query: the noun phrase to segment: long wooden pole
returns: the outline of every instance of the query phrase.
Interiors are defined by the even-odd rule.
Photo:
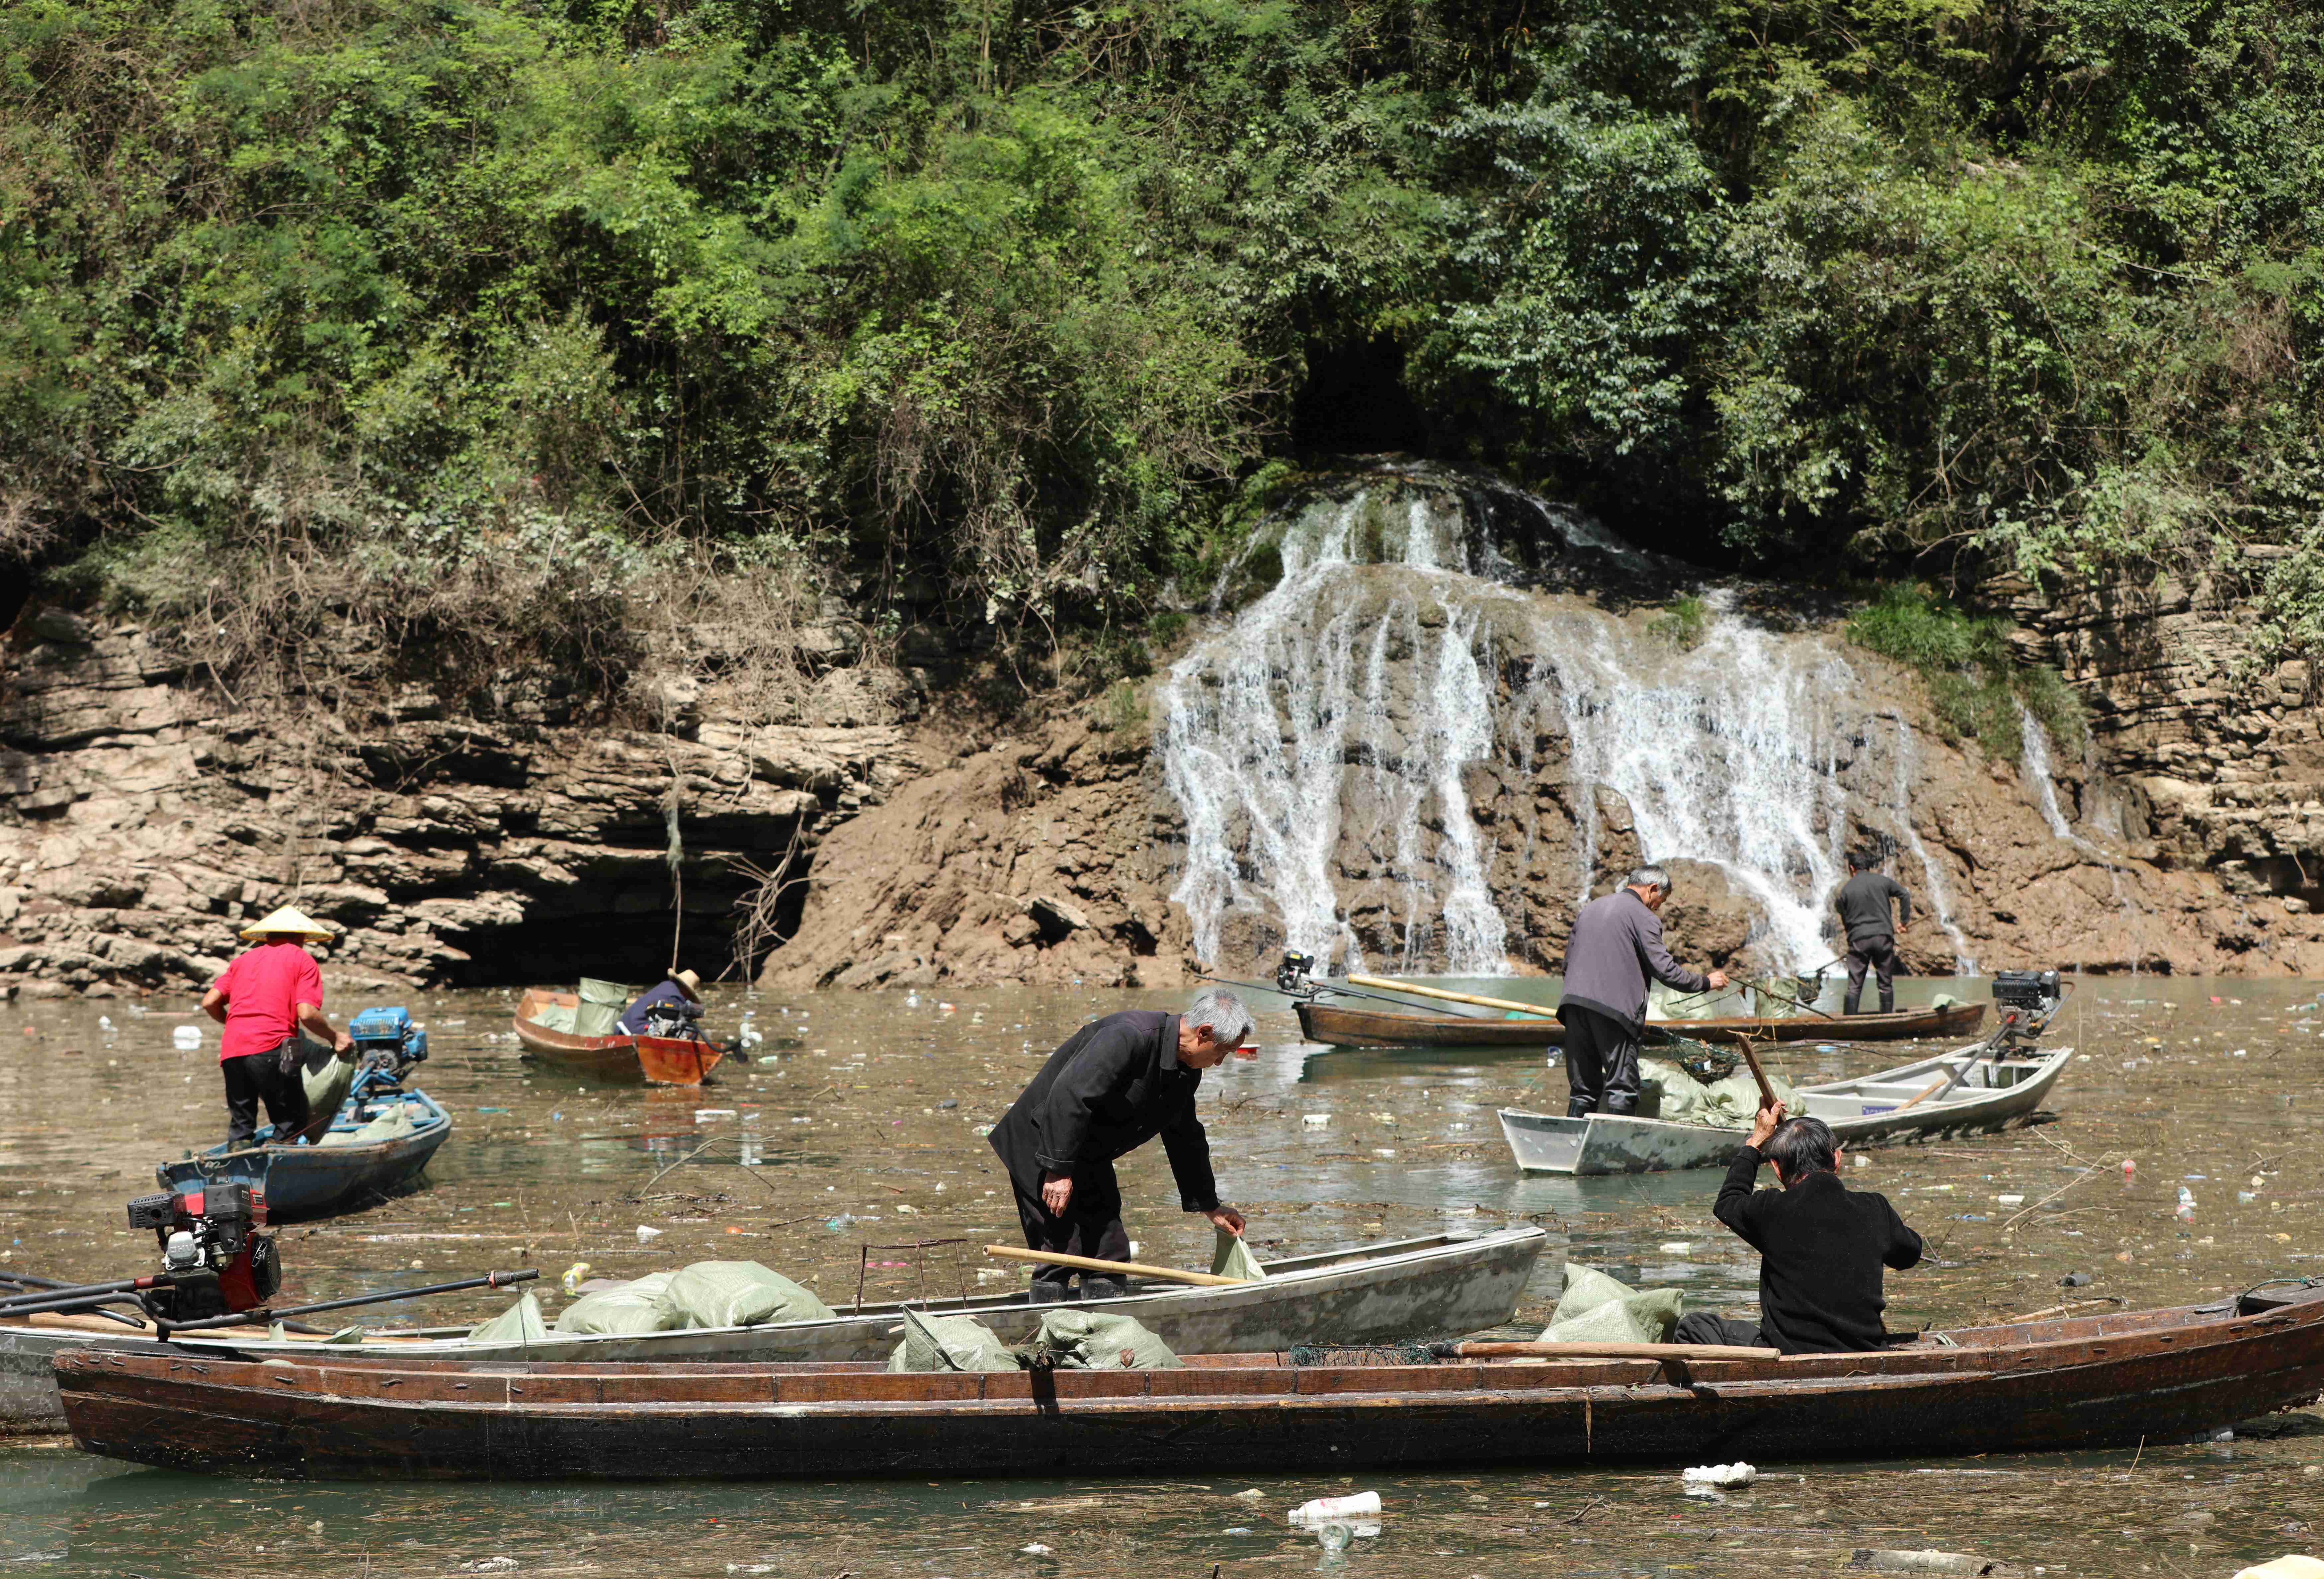
[[[1597,1358],[1621,1358],[1697,1360],[1773,1360],[1780,1357],[1780,1351],[1771,1348],[1712,1344],[1600,1342],[1462,1342],[1443,1345],[1440,1352],[1449,1351],[1449,1357],[1482,1359],[1531,1357],[1589,1359]]]
[[[1762,1110],[1776,1105],[1777,1099],[1773,1087],[1759,1061],[1748,1036],[1738,1036],[1738,1039],[1742,1054],[1759,1088]]]
[[[1485,1007],[1515,1011],[1533,1017],[1550,1018],[1554,1016],[1554,1009],[1536,1004],[1450,991],[1413,983],[1351,974],[1342,979],[1353,985],[1380,989]]]
[[[1202,1273],[1143,1263],[1116,1261],[1052,1252],[1037,1251],[1015,1247],[988,1245],[983,1247],[986,1254],[1005,1259],[1126,1276],[1131,1275],[1203,1286],[1240,1286],[1244,1280],[1209,1273]]]

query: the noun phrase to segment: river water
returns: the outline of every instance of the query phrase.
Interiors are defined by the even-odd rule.
[[[2123,1452],[1867,1464],[1776,1464],[1752,1491],[1710,1501],[1683,1496],[1676,1469],[1099,1482],[491,1487],[282,1485],[166,1475],[89,1458],[60,1442],[0,1444],[0,1572],[106,1574],[771,1574],[896,1576],[1332,1572],[1342,1575],[1830,1574],[1860,1547],[1969,1551],[2054,1574],[2228,1574],[2247,1560],[2318,1547],[2324,1417],[2294,1413],[2229,1441]],[[1022,1274],[951,1248],[870,1251],[925,1239],[1015,1242],[1007,1185],[977,1129],[1000,1114],[1050,1049],[1093,1013],[1171,1002],[1161,995],[987,990],[954,995],[713,996],[714,1030],[750,1010],[768,1039],[760,1058],[701,1092],[593,1088],[520,1059],[505,993],[340,994],[337,1010],[401,1000],[429,1024],[432,1057],[416,1080],[453,1112],[456,1128],[420,1190],[342,1219],[282,1230],[287,1295],[318,1298],[532,1264],[552,1314],[567,1266],[622,1277],[705,1258],[760,1260],[844,1302],[864,1275],[874,1296],[1015,1283]],[[1932,1244],[1929,1262],[1889,1279],[1892,1326],[1987,1321],[2084,1297],[2161,1305],[2324,1269],[2324,1186],[2310,1140],[2324,1097],[2324,1020],[2314,983],[2142,979],[2085,982],[2052,1039],[2080,1051],[2052,1100],[2058,1122],[1987,1140],[1878,1151],[1848,1182],[1886,1192]],[[1545,1319],[1567,1254],[1637,1283],[1683,1288],[1692,1307],[1748,1312],[1756,1263],[1709,1215],[1716,1172],[1589,1180],[1519,1177],[1492,1117],[1499,1105],[1563,1106],[1563,1076],[1527,1053],[1329,1051],[1303,1044],[1280,1001],[1265,1001],[1261,1054],[1206,1079],[1202,1099],[1223,1192],[1246,1212],[1261,1258],[1441,1230],[1536,1220],[1554,1236],[1518,1316]],[[122,1226],[124,1197],[150,1188],[153,1162],[223,1135],[213,1029],[181,1002],[123,999],[17,1003],[0,1020],[0,1247],[14,1268],[91,1279],[146,1270],[152,1245]],[[1205,1265],[1209,1228],[1178,1211],[1158,1146],[1121,1168],[1142,1259]],[[1283,1520],[1305,1498],[1375,1488],[1388,1505],[1381,1533],[1333,1560]],[[1834,1078],[1903,1060],[1909,1048],[1781,1049],[1794,1080]],[[505,1306],[506,1294],[427,1301],[428,1323],[473,1320]],[[1905,1003],[1983,983],[1907,982]],[[175,1051],[173,1028],[200,1026],[202,1050]],[[1546,998],[1547,982],[1488,988]]]

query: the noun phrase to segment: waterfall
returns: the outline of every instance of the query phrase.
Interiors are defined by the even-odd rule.
[[[1834,717],[1858,688],[1848,662],[1819,639],[1780,635],[1734,617],[1731,591],[1710,595],[1711,623],[1701,643],[1688,651],[1595,610],[1544,614],[1536,623],[1536,645],[1563,706],[1571,780],[1579,790],[1600,783],[1622,794],[1631,807],[1641,846],[1652,859],[1690,857],[1717,863],[1765,909],[1773,935],[1789,956],[1819,957],[1830,892],[1841,878],[1847,795],[1836,771],[1840,729]],[[1594,837],[1582,850],[1576,899],[1586,897],[1596,853]]]
[[[1973,975],[1978,973],[1967,939],[1954,919],[1950,900],[1940,869],[1920,836],[1911,816],[1910,791],[1917,752],[1911,725],[1900,714],[1890,715],[1896,728],[1895,762],[1891,811],[1903,842],[1919,862],[1923,877],[1925,907],[1935,916],[1956,950],[1956,974]]]
[[[1832,636],[1778,628],[1745,612],[1734,589],[1710,592],[1697,641],[1565,590],[1652,585],[1640,597],[1667,596],[1684,571],[1545,501],[1476,478],[1413,468],[1347,481],[1260,523],[1213,593],[1213,621],[1157,686],[1157,753],[1165,788],[1182,815],[1185,844],[1175,889],[1203,961],[1261,958],[1280,946],[1362,968],[1491,975],[1509,971],[1513,950],[1554,969],[1565,919],[1587,892],[1608,837],[1596,810],[1601,788],[1622,795],[1646,858],[1697,860],[1720,868],[1750,911],[1753,946],[1784,966],[1826,957],[1830,906],[1851,826],[1894,823],[1922,865],[1924,891],[1967,968],[1973,968],[1936,863],[1911,826],[1911,733],[1901,718],[1893,785],[1869,764],[1866,748],[1882,711]],[[1258,595],[1228,613],[1230,592]]]
[[[2047,733],[2022,701],[2018,705],[2021,727],[2022,768],[2035,794],[2038,804],[2055,838],[2087,848],[2093,847],[2074,833],[2059,803],[2053,777]]]

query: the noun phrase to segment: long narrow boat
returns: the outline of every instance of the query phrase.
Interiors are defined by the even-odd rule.
[[[1260,1353],[1310,1342],[1378,1343],[1473,1333],[1509,1320],[1547,1238],[1542,1228],[1525,1224],[1480,1234],[1446,1233],[1293,1257],[1268,1263],[1264,1281],[1203,1288],[1133,1279],[1122,1297],[1076,1304],[1076,1310],[1129,1313],[1182,1352]],[[551,1334],[530,1344],[387,1337],[331,1346],[333,1355],[480,1362],[833,1362],[884,1360],[893,1350],[903,1304],[872,1301],[823,1320],[641,1334]],[[303,1358],[316,1352],[312,1338],[268,1339],[263,1330],[177,1338],[170,1350],[96,1316],[42,1317],[0,1327],[0,1430],[56,1430],[62,1422],[50,1365],[56,1353],[92,1345],[134,1353],[244,1353],[260,1358]],[[910,1301],[914,1310],[974,1315],[1010,1343],[1028,1342],[1047,1307],[1033,1307],[1019,1293]]]
[[[1443,1013],[1405,1013],[1354,1009],[1305,1000],[1296,1006],[1305,1041],[1344,1047],[1451,1046],[1545,1047],[1562,1043],[1563,1025],[1554,1018],[1502,1020]],[[1754,1041],[1869,1041],[1972,1034],[1984,1020],[1984,1003],[1957,1003],[1923,1009],[1833,1017],[1807,1014],[1784,1019],[1741,1016],[1653,1022],[1672,1032],[1703,1041],[1730,1043],[1748,1036]]]
[[[625,1034],[589,1037],[557,1030],[537,1021],[539,1011],[552,1007],[576,1007],[578,994],[530,988],[520,997],[513,1019],[513,1030],[526,1051],[545,1063],[599,1082],[693,1086],[701,1085],[723,1057],[723,1050],[706,1041]]]
[[[241,1182],[264,1196],[270,1220],[283,1220],[327,1214],[392,1192],[419,1174],[451,1133],[451,1118],[439,1104],[421,1092],[392,1089],[377,1096],[349,1100],[331,1124],[329,1134],[349,1138],[397,1104],[410,1116],[410,1127],[406,1132],[339,1144],[274,1144],[272,1125],[260,1129],[250,1144],[231,1150],[225,1144],[156,1168],[156,1181],[165,1189],[181,1190],[208,1183]]]
[[[2032,1060],[1991,1060],[1979,1047],[1946,1053],[1854,1079],[1802,1086],[1797,1113],[1824,1119],[1841,1143],[1859,1147],[1973,1132],[1993,1132],[2024,1122],[2037,1110],[2073,1053],[2070,1046]],[[1743,1130],[1665,1121],[1654,1116],[1590,1115],[1582,1119],[1508,1108],[1499,1114],[1515,1160],[1523,1171],[1600,1175],[1725,1166],[1747,1139]],[[1965,1065],[1966,1072],[1950,1092],[1943,1088]]]
[[[2324,1296],[2261,1310],[2238,1302],[1956,1331],[1874,1353],[1769,1357],[1396,1361],[1377,1353],[1192,1356],[1181,1370],[890,1373],[873,1363],[724,1367],[536,1364],[482,1366],[313,1357],[287,1363],[97,1351],[60,1354],[56,1368],[65,1414],[78,1445],[97,1454],[171,1469],[290,1478],[492,1480],[1208,1474],[1264,1471],[1351,1472],[1439,1465],[1860,1458],[2054,1450],[2173,1441],[2308,1400],[2324,1388]]]

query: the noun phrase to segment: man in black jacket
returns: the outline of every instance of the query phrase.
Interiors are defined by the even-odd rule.
[[[1218,1199],[1204,1130],[1194,1109],[1202,1074],[1240,1046],[1253,1026],[1250,1011],[1231,992],[1213,988],[1199,994],[1183,1016],[1151,1011],[1126,1011],[1091,1022],[1058,1048],[993,1129],[990,1141],[1008,1169],[1029,1249],[1113,1260],[1130,1259],[1113,1160],[1160,1134],[1185,1209],[1201,1213],[1219,1227],[1240,1236],[1245,1219]],[[1042,1263],[1036,1267],[1031,1295],[1037,1304],[1066,1298],[1073,1270]],[[1114,1297],[1126,1288],[1120,1279],[1085,1273],[1082,1280],[1083,1298]]]
[[[1923,1242],[1880,1194],[1846,1189],[1837,1173],[1841,1150],[1828,1125],[1814,1117],[1785,1119],[1782,1103],[1759,1110],[1749,1140],[1733,1162],[1714,1205],[1714,1215],[1762,1254],[1758,1325],[1704,1313],[1687,1315],[1677,1325],[1674,1341],[1775,1348],[1785,1353],[1868,1351],[1892,1341],[1883,1327],[1884,1268],[1909,1269],[1922,1259]],[[1781,1189],[1754,1190],[1762,1158],[1774,1164]]]
[[[1876,970],[1881,1012],[1893,1012],[1895,1006],[1895,930],[1910,922],[1912,905],[1909,892],[1894,879],[1877,870],[1877,856],[1850,856],[1850,878],[1838,889],[1834,902],[1847,941],[1845,961],[1849,982],[1842,1011],[1850,1016],[1858,1011],[1868,967]],[[1897,919],[1891,922],[1890,905],[1892,899],[1897,907]]]

